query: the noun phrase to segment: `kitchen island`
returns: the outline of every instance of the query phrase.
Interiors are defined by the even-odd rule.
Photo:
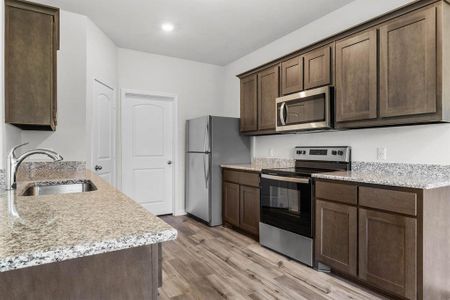
[[[62,163],[32,163],[24,164],[18,174],[18,186],[16,191],[3,191],[0,196],[0,295],[7,299],[157,299],[157,289],[161,284],[161,243],[175,239],[177,235],[176,230],[151,214],[134,201],[115,189],[108,183],[85,168],[83,163],[71,162]],[[44,184],[90,182],[95,190],[86,192],[32,196],[22,196],[23,192],[36,183]]]

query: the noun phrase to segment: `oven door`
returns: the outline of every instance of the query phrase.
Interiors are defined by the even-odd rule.
[[[312,238],[312,221],[311,188],[311,178],[285,177],[266,174],[262,174],[261,178],[260,217],[261,222],[269,225]]]
[[[310,130],[332,128],[331,111],[331,103],[332,87],[323,87],[316,89],[302,92],[278,98],[277,98],[275,107],[277,116],[276,131]]]

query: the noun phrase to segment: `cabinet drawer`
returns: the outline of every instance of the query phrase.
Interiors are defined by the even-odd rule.
[[[242,172],[238,171],[230,170],[225,169],[223,173],[223,180],[226,181],[254,187],[259,187],[260,185],[260,177],[259,173]]]
[[[359,197],[360,205],[372,208],[394,212],[413,216],[417,216],[417,194],[413,192],[390,190],[378,188],[364,187],[359,187]]]
[[[316,197],[324,200],[328,200],[340,202],[350,204],[357,205],[357,187],[354,185],[317,181],[316,184]]]
[[[240,172],[235,171],[226,169],[223,172],[223,180],[226,181],[230,182],[239,183],[239,176]]]

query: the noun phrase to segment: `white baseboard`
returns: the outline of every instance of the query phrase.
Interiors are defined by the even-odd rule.
[[[180,216],[187,215],[186,211],[182,210],[183,211],[178,211],[173,213],[174,216]]]

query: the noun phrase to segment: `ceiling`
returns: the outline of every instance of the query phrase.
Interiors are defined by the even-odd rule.
[[[102,29],[119,47],[126,48],[220,65],[225,65],[293,31],[318,18],[351,2],[351,0],[197,0],[40,0],[35,1],[52,5],[68,11],[79,13],[87,16]],[[163,32],[160,25],[164,22],[174,22],[175,29],[172,33]]]

